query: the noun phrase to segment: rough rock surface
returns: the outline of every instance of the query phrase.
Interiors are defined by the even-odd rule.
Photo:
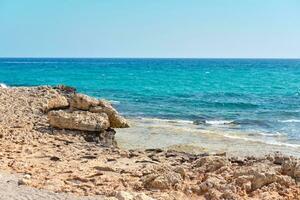
[[[48,113],[48,117],[50,125],[57,128],[66,129],[76,130],[89,131],[101,131],[106,129],[111,126],[110,125],[109,120],[107,114],[103,113],[93,113],[81,111],[67,112],[69,111],[60,110],[58,111],[51,111]]]
[[[125,118],[119,115],[119,113],[114,109],[110,103],[104,100],[99,100],[88,96],[83,94],[77,94],[75,93],[70,99],[70,110],[79,110],[94,113],[103,113],[107,114],[109,119],[110,125],[110,127],[115,128],[125,128],[129,127],[129,125]]]
[[[99,101],[96,99],[83,94],[75,94],[71,100],[71,108],[75,109],[84,110],[88,111],[91,107],[94,107],[99,105]]]
[[[50,99],[54,98],[59,94],[64,95],[67,99],[72,98],[73,94],[67,95],[59,89],[54,89],[50,87],[34,87],[30,88],[22,87],[14,88],[0,88],[0,170],[21,174],[20,184],[40,189],[61,193],[71,193],[81,196],[99,195],[116,198],[121,191],[128,193],[134,199],[149,198],[161,200],[238,199],[299,199],[300,195],[299,178],[299,159],[280,155],[262,157],[228,158],[225,154],[211,155],[205,153],[197,155],[170,150],[166,151],[161,149],[131,150],[124,150],[112,147],[108,148],[101,146],[94,136],[94,132],[87,134],[83,131],[52,128],[49,124],[48,118],[44,110]],[[0,194],[5,189],[0,187]],[[90,112],[79,110],[73,112]],[[113,130],[105,130],[110,132],[113,136]]]

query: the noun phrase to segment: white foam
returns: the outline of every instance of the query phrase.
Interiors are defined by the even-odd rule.
[[[290,119],[288,120],[279,120],[279,122],[286,123],[300,123],[300,120],[298,119]]]
[[[204,122],[207,124],[214,125],[224,125],[233,123],[233,121],[227,120],[209,120]]]
[[[109,100],[110,103],[116,105],[120,104],[120,101],[113,100]]]
[[[2,83],[0,83],[0,88],[8,88],[8,86],[6,84]]]

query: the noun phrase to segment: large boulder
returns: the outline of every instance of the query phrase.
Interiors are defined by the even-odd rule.
[[[114,128],[125,128],[129,127],[129,125],[125,118],[124,118],[121,116],[119,114],[112,106],[110,103],[104,100],[99,100],[99,106],[92,107],[88,110],[91,112],[96,113],[105,113],[108,115],[111,127]]]
[[[76,130],[87,131],[101,131],[106,129],[111,126],[110,125],[109,120],[107,114],[103,113],[93,113],[82,111],[78,111],[70,112],[62,110],[58,110],[60,111],[51,111],[48,113],[48,117],[50,125],[57,128],[66,129]]]
[[[75,109],[88,111],[91,107],[94,107],[99,105],[99,101],[96,99],[83,94],[78,94],[80,93],[76,94],[75,94],[71,100],[70,105],[71,103],[71,108]]]

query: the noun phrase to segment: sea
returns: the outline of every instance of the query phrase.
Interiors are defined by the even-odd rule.
[[[15,87],[13,86],[66,85],[76,87],[78,91],[95,97],[108,99],[131,123],[131,128],[118,131],[118,142],[125,147],[132,148],[172,147],[190,151],[219,151],[238,152],[251,150],[251,152],[277,150],[297,154],[300,150],[300,59],[166,59],[161,59],[89,58],[0,58],[0,82],[2,86]]]

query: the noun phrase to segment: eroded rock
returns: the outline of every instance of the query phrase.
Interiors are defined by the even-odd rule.
[[[47,107],[47,111],[53,110],[56,109],[64,109],[68,107],[69,105],[69,103],[65,96],[59,95],[54,96],[56,97],[51,98],[48,102]]]
[[[121,116],[119,114],[112,106],[110,103],[104,100],[99,100],[99,106],[93,107],[91,107],[89,111],[95,113],[103,113],[103,112],[107,114],[109,118],[110,123],[112,128],[125,128],[129,127],[129,125],[125,118],[124,118]]]
[[[75,109],[88,111],[91,107],[94,107],[99,105],[99,101],[96,99],[86,95],[77,93],[78,94],[75,94],[71,100],[70,105],[71,103],[71,108]]]
[[[81,111],[67,112],[69,111],[58,110],[60,111],[51,111],[48,113],[48,117],[50,125],[57,128],[74,130],[89,131],[102,131],[106,129],[110,126],[109,120],[107,114],[103,113],[93,113]]]

